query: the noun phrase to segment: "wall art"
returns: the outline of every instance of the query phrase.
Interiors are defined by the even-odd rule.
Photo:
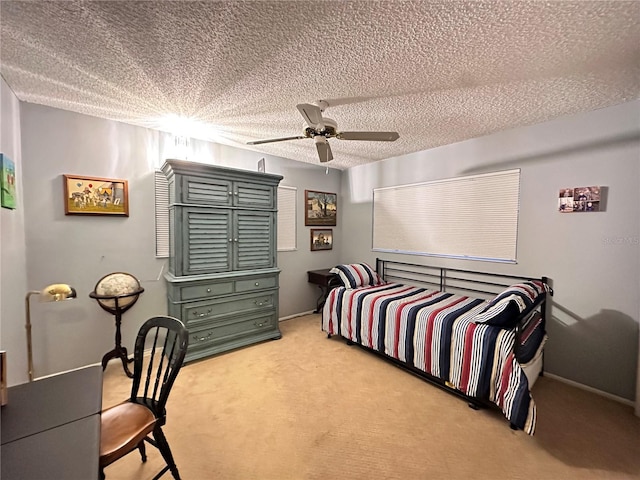
[[[106,215],[129,216],[128,185],[127,180],[84,176],[80,175],[70,175],[64,174],[64,202],[66,215]]]
[[[337,194],[324,192],[305,190],[305,226],[336,226],[337,212]]]
[[[558,200],[558,211],[561,213],[588,212],[595,212],[603,210],[601,203],[602,199],[602,187],[598,186],[590,186],[588,187],[572,187],[560,189]]]
[[[1,186],[1,205],[3,208],[14,209],[16,208],[16,171],[14,162],[9,159],[5,154],[0,154],[1,176],[0,182]]]
[[[333,245],[333,238],[332,229],[311,229],[311,251],[324,250],[331,250]]]

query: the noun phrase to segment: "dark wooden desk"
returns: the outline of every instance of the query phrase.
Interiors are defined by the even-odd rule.
[[[85,480],[98,478],[99,470],[100,416],[102,401],[102,370],[100,364],[82,368],[8,388],[8,404],[1,409],[1,478],[5,480],[18,479],[33,480],[46,479]]]
[[[321,270],[315,270],[307,272],[308,276],[308,282],[317,285],[321,289],[321,293],[316,302],[316,309],[313,313],[319,313],[322,309],[327,298],[328,294],[330,290],[329,285],[329,281],[333,278],[338,276],[336,274],[330,273],[330,269],[323,269]]]

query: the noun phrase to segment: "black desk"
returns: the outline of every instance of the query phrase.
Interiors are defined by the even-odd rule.
[[[1,409],[1,445],[0,449],[1,475],[2,480],[22,479],[29,480],[51,479],[78,480],[98,479],[99,470],[100,416],[102,400],[102,370],[100,364],[87,367],[12,387],[8,391],[8,404]]]

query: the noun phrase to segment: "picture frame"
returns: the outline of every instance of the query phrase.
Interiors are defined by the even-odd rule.
[[[128,184],[127,180],[77,175],[63,174],[64,190],[64,199],[65,215],[90,215],[129,216]]]
[[[337,214],[337,194],[333,193],[317,191],[305,190],[305,226],[336,226]]]
[[[16,209],[16,200],[17,196],[16,191],[16,172],[15,163],[4,154],[0,153],[0,171],[1,175],[0,182],[1,191],[0,196],[1,197],[0,201],[2,208],[12,209]]]
[[[310,246],[311,251],[327,250],[331,250],[333,245],[333,234],[332,229],[311,229],[311,233],[310,238],[311,241]]]
[[[560,213],[593,212],[604,211],[602,199],[606,187],[596,186],[589,186],[587,187],[566,187],[559,190],[558,201],[558,210]]]

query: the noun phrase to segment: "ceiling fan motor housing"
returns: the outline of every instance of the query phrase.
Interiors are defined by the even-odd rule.
[[[305,127],[304,132],[305,136],[309,138],[313,138],[317,136],[322,136],[327,138],[331,138],[336,137],[337,133],[337,122],[334,120],[329,118],[323,117],[322,123],[316,126],[316,128],[309,127]]]

